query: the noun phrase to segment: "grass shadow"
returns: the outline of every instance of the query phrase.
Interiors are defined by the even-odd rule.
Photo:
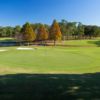
[[[99,47],[100,47],[100,41],[88,41],[88,43],[93,44],[94,44]]]
[[[96,73],[94,74],[22,74],[6,75],[0,76],[0,100],[100,100],[100,73]]]

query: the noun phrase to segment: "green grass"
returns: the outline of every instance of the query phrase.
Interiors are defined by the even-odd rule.
[[[10,73],[90,73],[100,71],[100,48],[98,47],[90,47],[92,48],[83,47],[85,48],[81,47],[36,47],[37,49],[25,51],[25,50],[20,51],[15,49],[18,47],[4,47],[0,49],[6,49],[9,51],[1,52],[0,53],[0,68],[1,68],[0,72],[1,74]],[[34,48],[34,47],[35,46],[31,47]]]
[[[93,46],[91,47],[96,46],[100,46],[100,39],[96,39],[92,40],[69,40],[64,42],[64,44],[68,45],[72,46],[70,45],[75,46],[82,46],[85,47],[83,46],[89,47]]]
[[[0,76],[0,100],[100,100],[100,73],[96,73],[94,74],[18,74],[6,75]]]
[[[18,47],[1,47],[0,50],[8,50],[3,52],[0,51],[0,100],[100,100],[100,53],[99,40],[82,40],[80,41],[76,40],[78,41],[66,41],[65,44],[66,46],[47,47],[35,46],[31,46],[31,48],[36,48],[33,50],[26,50],[28,51],[23,50],[21,51],[15,49]],[[71,47],[70,47],[66,45],[71,45]]]
[[[17,41],[13,38],[5,37],[4,38],[0,38],[0,42],[12,42]]]

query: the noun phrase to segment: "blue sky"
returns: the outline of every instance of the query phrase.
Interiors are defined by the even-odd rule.
[[[33,23],[40,22],[48,24],[51,24],[53,20],[53,19],[57,19],[59,22],[61,19],[65,19],[69,21],[73,21],[82,22],[83,24],[87,24],[98,25],[100,26],[100,0],[0,0],[0,26],[9,26],[9,25],[13,26],[17,25],[21,25],[28,21],[29,22]]]

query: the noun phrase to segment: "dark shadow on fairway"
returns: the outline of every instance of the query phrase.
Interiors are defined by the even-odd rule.
[[[100,41],[88,41],[88,43],[93,44],[94,44],[99,47],[100,47]]]
[[[6,75],[0,76],[0,100],[100,100],[100,73],[96,73],[94,74],[22,74]]]

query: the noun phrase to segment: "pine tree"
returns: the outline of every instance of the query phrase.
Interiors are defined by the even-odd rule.
[[[36,38],[35,32],[33,31],[32,26],[28,23],[27,23],[23,25],[21,32],[22,36],[22,40],[28,42],[28,43],[34,41]]]
[[[54,40],[54,46],[57,40],[61,40],[62,38],[62,36],[60,28],[58,22],[55,20],[54,20],[52,25],[50,29],[50,33],[49,36],[51,40]]]

